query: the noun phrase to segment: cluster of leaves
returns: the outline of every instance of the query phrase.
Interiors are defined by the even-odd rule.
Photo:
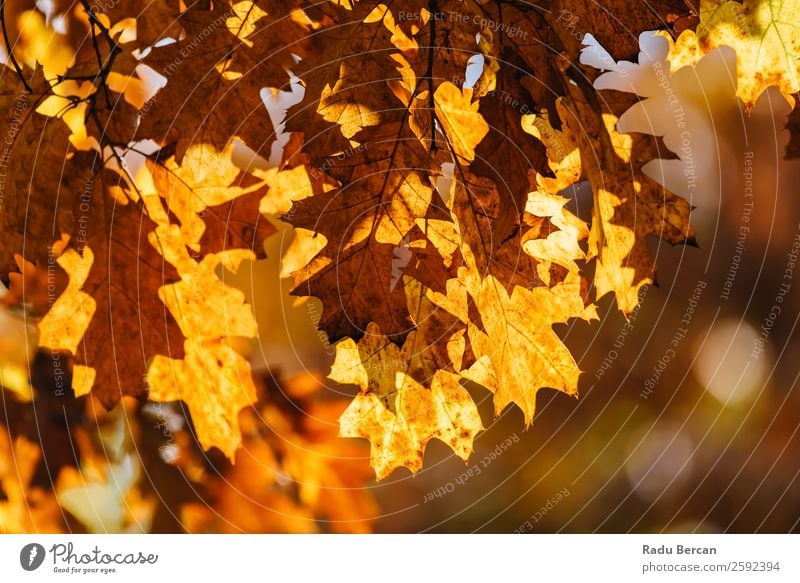
[[[642,173],[639,165],[658,156],[658,140],[643,136],[623,136],[615,131],[616,118],[634,102],[624,95],[600,95],[591,83],[597,73],[577,62],[583,45],[567,22],[591,23],[593,33],[612,48],[616,59],[632,57],[638,49],[637,37],[620,38],[618,18],[637,31],[662,27],[684,15],[679,6],[664,6],[663,14],[650,13],[644,5],[622,11],[579,2],[561,2],[545,7],[516,2],[445,2],[404,3],[403,12],[365,2],[331,11],[333,25],[318,32],[328,50],[301,61],[296,71],[306,86],[306,99],[288,112],[287,130],[305,133],[303,149],[313,166],[327,170],[312,196],[296,203],[290,223],[324,242],[302,246],[316,255],[297,273],[295,293],[320,297],[325,307],[319,325],[338,343],[331,379],[360,386],[361,391],[340,421],[344,436],[364,437],[372,441],[372,464],[380,479],[399,466],[419,470],[427,441],[437,437],[467,460],[482,422],[464,381],[473,381],[492,391],[497,413],[511,403],[521,408],[527,424],[533,420],[537,391],[545,386],[576,396],[580,370],[552,326],[597,317],[586,273],[587,261],[593,260],[595,295],[613,294],[626,314],[636,306],[639,288],[652,280],[653,265],[644,240],[650,234],[676,244],[692,240],[688,205]],[[590,225],[569,211],[563,191],[584,180],[591,182],[595,202]],[[475,58],[483,61],[477,79],[468,87],[462,81]],[[447,164],[453,171],[442,181]]]
[[[638,97],[595,88],[598,70],[580,63],[586,32],[608,49],[614,61],[636,60],[640,32],[661,29],[672,39],[672,69],[689,66],[719,45],[733,45],[739,57],[739,96],[749,105],[768,85],[777,85],[789,100],[799,90],[798,43],[790,2],[701,0],[697,12],[680,0],[641,2],[410,0],[398,3],[305,0],[103,2],[55,0],[45,13],[31,0],[3,3],[2,19],[7,58],[0,76],[0,135],[5,136],[0,275],[10,288],[5,301],[37,317],[39,350],[70,357],[70,387],[111,409],[126,397],[155,402],[183,401],[202,449],[218,448],[231,461],[260,444],[247,412],[258,402],[257,387],[239,340],[257,337],[255,319],[242,293],[225,282],[224,274],[264,255],[263,244],[279,214],[298,231],[284,261],[296,267],[294,295],[319,297],[324,307],[318,325],[337,346],[331,379],[359,387],[359,393],[339,418],[341,436],[370,439],[372,465],[379,479],[401,466],[417,471],[429,440],[440,439],[466,460],[483,422],[465,385],[472,381],[493,392],[496,412],[515,403],[531,423],[538,389],[546,387],[576,396],[580,371],[553,326],[597,318],[595,299],[611,293],[625,315],[635,308],[641,287],[653,281],[655,267],[645,240],[651,236],[676,245],[693,241],[689,204],[641,172],[644,163],[671,155],[655,136],[619,134],[615,123]],[[305,98],[286,113],[285,125],[272,127],[261,94],[289,89],[294,76],[304,84]],[[565,191],[587,181],[593,193],[592,215],[584,220],[569,210]],[[282,452],[279,459],[305,473],[317,466],[293,452]],[[281,132],[290,134],[277,167],[266,165]],[[256,407],[271,426],[281,426],[287,416]],[[197,515],[195,523],[212,528],[213,517]],[[254,473],[237,465],[235,472],[250,481]],[[221,506],[239,504],[218,492]],[[314,492],[297,495],[313,507]]]

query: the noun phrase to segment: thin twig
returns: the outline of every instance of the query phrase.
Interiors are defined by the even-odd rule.
[[[8,56],[17,74],[28,93],[33,93],[33,90],[26,79],[21,68],[14,55],[11,47],[6,25],[5,16],[5,0],[0,0],[0,28],[1,26],[5,45]]]
[[[438,6],[436,0],[429,0],[430,20],[430,27],[427,70],[425,76],[428,82],[431,135],[431,153],[435,152],[437,148],[436,141],[435,104],[433,74],[433,67],[435,55],[434,52],[436,41],[436,21],[438,13]]]

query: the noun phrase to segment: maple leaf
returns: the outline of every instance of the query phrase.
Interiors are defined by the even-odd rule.
[[[571,57],[577,56],[583,48],[585,35],[590,33],[602,46],[606,47],[614,60],[633,60],[639,52],[639,34],[651,30],[664,30],[672,34],[671,28],[683,20],[692,16],[691,5],[683,0],[649,0],[645,2],[630,2],[623,0],[613,0],[602,3],[588,3],[581,0],[556,0],[547,15],[548,21],[566,49],[566,53]]]
[[[503,244],[494,254],[487,253],[485,242],[476,234],[489,232],[479,227],[480,222],[489,222],[497,205],[489,212],[468,207],[469,203],[480,199],[474,195],[475,183],[462,188],[457,183],[454,213],[458,213],[460,230],[470,234],[464,236],[462,250],[466,266],[459,271],[459,280],[465,289],[474,313],[467,321],[470,349],[478,360],[461,374],[485,386],[495,394],[495,409],[498,414],[512,401],[522,409],[527,424],[533,420],[536,391],[545,386],[573,395],[577,394],[577,383],[580,372],[571,355],[552,328],[555,323],[565,323],[574,318],[596,319],[595,308],[588,304],[578,262],[586,257],[579,244],[588,234],[587,226],[565,209],[566,199],[546,192],[530,192],[523,221],[528,230]],[[498,193],[489,180],[481,179],[484,197],[496,200]],[[458,192],[472,191],[473,196],[459,196]],[[466,311],[462,305],[455,312]]]
[[[657,200],[655,185],[638,170],[629,172],[630,145],[595,111],[601,107],[583,106],[586,81],[578,92],[564,65],[544,46],[560,46],[577,56],[582,46],[554,14],[503,6],[444,3],[441,10],[464,10],[481,16],[460,27],[421,12],[417,24],[399,23],[388,6],[363,3],[355,10],[339,10],[330,16],[340,26],[321,32],[331,42],[333,58],[321,65],[313,61],[301,66],[311,98],[290,111],[290,130],[306,132],[306,150],[317,170],[342,184],[307,197],[285,217],[295,226],[324,234],[328,244],[305,268],[297,271],[295,292],[321,297],[324,309],[320,325],[332,339],[352,337],[337,344],[337,362],[356,362],[356,350],[369,341],[371,324],[392,342],[368,352],[400,353],[411,339],[424,334],[408,300],[427,295],[441,309],[427,320],[442,328],[454,322],[461,334],[433,344],[438,359],[424,375],[410,367],[408,386],[368,367],[361,374],[334,367],[334,379],[348,379],[363,389],[342,420],[343,434],[369,436],[373,442],[373,464],[381,477],[398,464],[417,468],[422,454],[406,448],[376,457],[379,444],[409,439],[411,410],[394,408],[380,394],[414,394],[400,404],[430,399],[433,379],[439,374],[438,386],[449,386],[460,373],[494,391],[497,412],[513,401],[521,407],[529,424],[533,416],[537,389],[548,386],[575,395],[580,371],[553,329],[553,324],[596,317],[579,262],[597,256],[597,295],[615,290],[620,308],[627,313],[637,304],[639,287],[650,281],[653,265],[643,239],[652,233],[676,242],[689,238],[688,205],[667,193]],[[455,167],[444,212],[429,216],[430,204],[396,206],[397,190],[374,178],[360,185],[355,179],[387,171],[376,159],[400,166],[404,178],[418,172],[436,176],[438,163],[453,162]],[[566,200],[557,195],[586,176],[596,188],[595,220],[590,229],[565,209]],[[606,157],[597,169],[585,161],[601,142],[580,142],[576,134],[580,124],[601,128],[588,134],[619,148],[619,161]],[[484,54],[484,68],[475,90],[459,88],[452,82],[477,52]],[[663,10],[678,17],[680,11],[665,1],[654,15],[639,6],[624,19],[636,27],[653,21]],[[369,253],[370,265],[361,256],[352,268],[350,251]],[[601,189],[606,173],[614,183],[615,195]],[[616,26],[606,13],[600,18],[606,34]],[[388,240],[401,249],[394,253],[375,244]],[[420,250],[434,253],[432,261],[420,262]],[[574,6],[578,13],[588,17],[598,12]],[[445,276],[440,282],[430,280],[434,270]],[[588,237],[590,256],[579,244]],[[430,51],[420,50],[427,33]],[[402,276],[404,294],[394,287]],[[545,89],[536,77],[552,80]],[[391,230],[380,234],[385,218]],[[493,27],[471,26],[493,20]],[[556,109],[559,91],[565,104]],[[628,43],[625,55],[639,45]],[[387,286],[396,293],[380,295]],[[639,180],[649,189],[640,193]],[[415,156],[398,155],[414,149]],[[642,159],[653,152],[643,148]]]
[[[39,268],[46,268],[53,260],[49,247],[65,233],[71,232],[74,219],[73,208],[92,174],[92,168],[72,163],[70,159],[75,153],[69,141],[70,131],[59,120],[50,120],[35,113],[34,102],[20,90],[19,82],[13,83],[12,74],[7,68],[0,76],[0,80],[5,86],[2,95],[3,116],[0,131],[14,139],[4,152],[7,164],[15,168],[5,183],[2,219],[0,234],[0,262],[3,280],[8,282],[8,274],[16,270],[15,254],[19,254]]]
[[[241,409],[255,402],[255,391],[248,362],[230,346],[218,341],[205,343],[200,340],[187,339],[184,346],[186,354],[183,360],[171,359],[158,355],[154,358],[147,375],[151,399],[158,401],[172,401],[183,400],[187,405],[196,428],[198,439],[204,448],[218,447],[225,455],[232,459],[241,442],[238,416]]]
[[[796,1],[756,0],[745,0],[741,2],[729,0],[701,0],[699,4],[699,23],[696,31],[685,30],[671,47],[669,58],[673,72],[683,66],[694,64],[703,55],[721,46],[731,46],[737,53],[737,96],[742,100],[747,111],[751,110],[761,93],[769,86],[776,86],[790,103],[795,103],[793,97],[800,89],[800,30],[795,22],[800,3]]]
[[[487,29],[481,31],[482,40],[481,47],[486,58],[481,78],[477,82],[480,98],[480,112],[491,129],[491,133],[481,143],[477,151],[478,157],[471,170],[478,176],[492,180],[498,188],[499,205],[498,214],[490,228],[495,241],[505,241],[520,223],[533,177],[537,172],[548,176],[547,156],[543,144],[524,132],[522,122],[523,116],[543,111],[554,111],[555,98],[562,93],[561,80],[552,66],[553,48],[559,42],[539,10],[524,10],[513,5],[504,6],[487,4],[487,19],[496,23],[497,32]],[[509,33],[499,32],[500,26]]]
[[[387,476],[397,467],[405,466],[415,473],[421,469],[426,444],[435,437],[449,445],[462,459],[467,460],[471,454],[475,436],[483,427],[477,408],[469,394],[459,383],[459,374],[437,369],[429,380],[430,389],[422,385],[414,378],[422,371],[412,371],[413,367],[426,367],[416,353],[427,341],[423,338],[417,339],[417,332],[410,333],[401,349],[389,341],[375,324],[371,324],[357,345],[352,339],[342,340],[337,346],[336,359],[329,377],[340,383],[358,385],[361,391],[340,418],[340,435],[344,437],[363,437],[371,442],[371,463],[379,480]]]
[[[105,178],[88,183],[81,202],[76,205],[77,214],[71,243],[82,258],[68,250],[58,262],[68,270],[70,282],[42,323],[40,345],[44,348],[69,350],[75,357],[75,364],[81,374],[72,379],[77,394],[85,394],[94,387],[94,395],[109,409],[125,395],[140,396],[145,392],[143,382],[148,362],[155,354],[182,355],[182,337],[180,330],[156,292],[163,284],[179,280],[178,273],[146,238],[156,225],[140,205],[124,199],[117,201],[108,189],[115,185],[109,171]],[[59,328],[69,334],[58,333]]]
[[[206,144],[189,146],[180,166],[173,157],[163,161],[146,160],[152,179],[152,190],[162,197],[170,211],[178,219],[186,246],[194,252],[213,252],[241,248],[254,250],[257,258],[265,258],[262,242],[276,230],[260,213],[259,208],[267,190],[264,182],[238,168],[232,161],[233,148],[229,147],[221,152]]]
[[[231,345],[231,337],[255,338],[257,331],[251,308],[246,303],[243,293],[226,284],[216,276],[215,269],[221,263],[235,272],[243,258],[254,259],[253,252],[245,250],[232,250],[206,255],[199,264],[190,257],[178,227],[161,225],[150,236],[164,252],[164,258],[177,269],[182,281],[159,287],[158,296],[171,313],[186,339],[183,345],[186,356],[182,359],[156,355],[147,371],[150,398],[159,401],[183,400],[189,408],[201,445],[206,449],[216,446],[232,459],[241,442],[238,419],[239,411],[255,401],[256,395],[249,364]]]
[[[0,276],[14,288],[4,301],[37,314],[42,350],[73,354],[72,387],[111,408],[124,396],[186,402],[198,443],[242,464],[226,472],[237,488],[215,481],[210,489],[229,528],[194,506],[183,509],[199,529],[314,531],[329,505],[350,505],[344,520],[369,504],[323,492],[356,484],[341,477],[353,468],[326,462],[330,451],[303,432],[286,411],[269,400],[256,405],[258,383],[240,349],[258,334],[244,294],[227,284],[222,271],[264,256],[263,240],[275,230],[265,216],[280,216],[299,230],[282,266],[294,274],[294,295],[317,296],[324,303],[319,325],[337,345],[332,379],[357,385],[361,392],[340,415],[340,434],[370,439],[372,464],[379,480],[401,465],[419,471],[428,441],[438,437],[466,460],[482,423],[462,381],[474,380],[493,392],[496,413],[515,402],[531,423],[538,389],[548,387],[575,396],[580,370],[553,326],[597,317],[587,293],[586,262],[594,259],[596,296],[612,293],[626,315],[637,305],[640,287],[653,281],[655,267],[645,242],[650,235],[672,243],[692,242],[688,204],[643,174],[641,165],[660,157],[660,142],[651,136],[620,134],[615,123],[637,98],[593,86],[600,73],[580,60],[588,32],[618,60],[636,58],[639,32],[659,28],[672,36],[695,22],[687,6],[678,0],[593,3],[559,0],[540,6],[485,1],[325,2],[263,0],[182,3],[158,0],[144,7],[129,1],[92,4],[57,0],[46,13],[27,1],[9,3],[4,31],[11,52],[0,74],[0,133],[13,136],[0,242]],[[749,105],[767,85],[776,84],[788,98],[799,90],[792,3],[702,0],[697,33],[685,32],[672,47],[673,68],[693,63],[704,52],[729,43],[739,52],[740,97]],[[261,91],[286,89],[295,74],[303,83],[306,97],[287,111],[283,159],[277,168],[264,169],[276,137]],[[588,180],[595,201],[589,226],[569,212],[564,191]],[[292,437],[292,445],[264,441],[256,414]],[[258,505],[273,505],[297,520],[268,518]],[[41,298],[42,277],[56,281],[57,297]],[[472,88],[464,81],[469,64],[479,75]],[[86,501],[88,491],[69,485],[74,498]],[[285,488],[286,475],[299,484],[292,492]],[[161,149],[147,157],[152,141]]]
[[[663,157],[658,154],[661,146],[650,136],[621,134],[616,130],[617,116],[610,112],[605,105],[590,104],[578,87],[572,87],[569,101],[559,102],[559,111],[574,144],[578,145],[583,166],[583,174],[591,183],[594,195],[593,219],[589,241],[589,258],[597,257],[595,284],[598,298],[613,291],[620,310],[627,315],[639,304],[638,294],[642,286],[653,282],[654,263],[646,244],[646,237],[654,236],[674,244],[693,244],[694,232],[689,223],[690,203],[666,189],[644,173],[639,162]]]
[[[315,158],[333,154],[347,145],[342,136],[350,137],[362,129],[383,122],[397,120],[401,114],[399,104],[394,108],[386,108],[394,100],[390,87],[391,80],[400,80],[399,63],[390,59],[390,52],[396,48],[392,41],[391,24],[384,26],[381,21],[392,16],[387,7],[361,1],[353,10],[333,9],[328,22],[335,18],[338,26],[325,26],[315,36],[320,47],[324,47],[324,54],[312,54],[292,70],[303,81],[308,99],[290,109],[287,115],[286,131],[304,133]]]
[[[369,322],[376,322],[385,334],[400,342],[412,327],[406,305],[405,292],[394,273],[396,264],[395,248],[403,247],[411,253],[401,272],[414,277],[432,288],[443,289],[453,258],[441,256],[425,231],[427,219],[447,218],[446,207],[433,183],[433,173],[425,170],[428,154],[406,125],[388,124],[365,130],[356,136],[365,146],[352,148],[332,163],[329,173],[341,182],[342,186],[300,201],[293,210],[290,220],[295,227],[309,230],[324,236],[328,243],[307,267],[296,272],[294,294],[319,296],[325,306],[319,325],[332,340],[348,336],[360,338]]]
[[[135,43],[142,48],[149,47],[164,39],[177,39],[184,32],[179,19],[178,4],[169,0],[152,0],[144,5],[136,0],[117,0],[113,2],[105,2],[96,3],[95,9],[98,13],[106,15],[112,25],[130,19],[135,22],[136,38]]]
[[[220,263],[234,269],[242,259],[257,257],[251,249],[238,247],[239,242],[262,252],[261,240],[273,228],[265,221],[255,229],[241,219],[243,214],[257,212],[261,193],[210,182],[208,169],[193,186],[205,181],[200,195],[182,182],[183,201],[189,204],[181,218],[207,216],[210,234],[196,229],[185,233],[173,225],[172,237],[154,237],[157,224],[148,214],[155,213],[156,221],[169,222],[155,194],[146,195],[142,205],[126,198],[123,190],[102,180],[88,181],[75,206],[75,224],[71,245],[56,260],[69,276],[67,286],[40,323],[40,345],[51,350],[65,350],[75,355],[72,382],[77,394],[91,392],[110,409],[124,395],[140,396],[145,392],[143,377],[157,378],[151,399],[177,400],[175,384],[210,361],[219,363],[218,367],[237,366],[243,396],[236,400],[231,393],[219,401],[213,401],[227,386],[218,382],[231,372],[220,370],[217,375],[189,383],[207,389],[186,397],[204,446],[217,445],[231,457],[239,442],[236,417],[240,408],[252,402],[250,371],[245,360],[221,341],[231,335],[255,336],[255,326],[249,306],[244,305],[243,296],[217,279],[213,269]],[[185,246],[200,248],[201,241],[205,251],[220,249],[219,253],[207,253],[200,264],[190,257]],[[177,362],[175,369],[184,371],[169,377],[164,373],[165,363]],[[246,206],[232,207],[240,197],[254,199]],[[220,324],[206,315],[205,310],[221,315]],[[183,365],[184,343],[190,365]],[[210,400],[220,406],[206,407]]]
[[[579,282],[569,281],[558,284],[552,290],[545,287],[536,287],[530,290],[517,286],[509,296],[493,277],[489,276],[482,283],[475,300],[484,328],[473,325],[468,329],[473,351],[480,356],[475,365],[463,373],[465,377],[484,385],[494,393],[495,410],[498,414],[510,403],[518,404],[524,415],[526,424],[531,423],[534,415],[536,393],[540,388],[548,387],[576,397],[580,371],[569,351],[552,329],[553,323],[567,323],[570,319],[583,315],[589,320],[593,312],[586,313]]]
[[[437,87],[434,98],[436,117],[442,125],[443,131],[447,134],[455,156],[460,160],[466,162],[474,160],[476,155],[476,148],[489,131],[489,125],[478,111],[478,103],[471,100],[472,90],[468,89],[459,89],[451,83],[445,82]]]
[[[220,153],[203,146],[190,148],[185,167],[172,160],[149,166],[156,176],[144,194],[119,170],[103,169],[98,179],[95,168],[101,161],[98,155],[73,152],[67,126],[33,113],[19,121],[20,158],[27,144],[42,140],[44,171],[31,174],[37,198],[30,197],[23,207],[22,197],[29,187],[21,171],[11,200],[20,204],[3,217],[8,221],[6,253],[24,249],[29,219],[37,217],[37,228],[49,228],[47,233],[33,233],[40,241],[60,241],[50,249],[35,247],[34,260],[58,276],[63,268],[68,281],[39,324],[41,348],[73,353],[72,385],[79,396],[91,392],[109,409],[124,395],[141,396],[145,393],[144,377],[154,357],[182,362],[185,343],[192,351],[186,356],[194,363],[206,361],[238,363],[244,378],[249,379],[249,366],[233,349],[209,344],[203,333],[199,344],[185,339],[192,335],[190,318],[206,332],[213,323],[201,310],[233,307],[229,300],[236,295],[212,274],[218,262],[232,269],[244,258],[264,257],[263,239],[275,230],[258,212],[265,191],[261,182],[232,165],[229,150]],[[202,433],[204,446],[218,445],[231,456],[239,441],[234,414],[214,408],[197,414],[196,424],[202,429],[206,423],[214,429]],[[215,343],[231,334],[256,336],[250,308],[241,303],[235,316],[249,325],[229,327],[231,311],[224,314],[221,326],[211,335]],[[165,257],[165,241],[153,236],[157,226],[171,222],[164,205],[179,219],[182,229],[171,240],[178,241],[168,261]],[[173,397],[175,379],[162,376],[165,384],[157,387],[153,398],[163,395]],[[186,292],[179,285],[199,272],[201,287]],[[44,195],[54,188],[65,193],[54,201]],[[203,258],[200,263],[188,257],[187,247]],[[199,399],[214,399],[212,380],[208,394],[198,395]],[[239,408],[253,401],[246,395]],[[233,408],[237,402],[230,400],[224,403]]]

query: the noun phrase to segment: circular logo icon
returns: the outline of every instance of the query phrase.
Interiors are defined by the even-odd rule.
[[[20,563],[23,569],[27,571],[33,571],[41,566],[45,558],[46,553],[44,547],[37,543],[30,543],[23,547],[20,553]]]

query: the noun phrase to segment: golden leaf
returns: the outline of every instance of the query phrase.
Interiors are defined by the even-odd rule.
[[[694,243],[694,233],[689,223],[690,203],[666,189],[642,172],[640,160],[657,158],[657,147],[649,136],[622,135],[616,129],[617,118],[614,114],[594,110],[576,88],[572,88],[570,102],[558,101],[559,112],[572,139],[579,146],[583,167],[583,175],[590,180],[594,194],[593,218],[589,240],[589,258],[597,258],[595,285],[598,298],[613,291],[620,311],[629,315],[639,303],[639,291],[642,286],[653,282],[654,264],[646,243],[647,236],[655,236],[673,244]]]
[[[156,355],[147,372],[150,399],[158,401],[183,400],[189,408],[201,445],[206,449],[216,446],[232,460],[241,441],[238,418],[240,410],[256,401],[256,393],[248,362],[231,346],[231,338],[237,336],[253,338],[257,334],[254,316],[241,291],[230,287],[217,277],[215,270],[220,263],[227,263],[227,267],[235,270],[243,259],[255,257],[247,250],[230,251],[206,255],[200,263],[195,262],[185,249],[179,229],[173,225],[169,227],[158,227],[151,238],[163,251],[165,259],[176,268],[182,281],[160,287],[158,293],[185,336],[183,360]]]
[[[487,134],[489,130],[489,126],[478,111],[478,102],[472,102],[472,89],[459,89],[451,83],[445,82],[437,88],[434,97],[437,118],[441,123],[456,156],[467,162],[472,161],[475,157],[475,148]]]
[[[409,335],[402,349],[391,343],[373,323],[358,344],[348,338],[336,345],[336,359],[329,378],[345,384],[356,384],[362,390],[340,418],[340,435],[344,437],[361,437],[371,441],[371,463],[379,480],[388,476],[395,468],[405,466],[415,473],[421,469],[425,449],[430,439],[437,438],[450,446],[460,458],[467,460],[472,452],[474,438],[483,428],[477,409],[468,392],[460,386],[458,374],[440,370],[436,371],[431,378],[420,381],[414,377],[422,371],[413,369],[422,365],[413,361],[420,358],[413,351],[421,349],[425,342],[422,337],[418,342],[416,332]],[[430,383],[430,388],[425,388],[420,382]]]
[[[794,103],[794,94],[800,91],[800,27],[796,22],[800,4],[797,0],[782,1],[776,0],[745,0],[741,2],[729,0],[700,0],[700,20],[696,32],[685,30],[671,47],[669,58],[672,71],[687,65],[694,65],[701,56],[721,46],[731,46],[737,53],[737,94],[749,112],[763,91],[770,86],[776,86],[790,103]]]
[[[494,393],[495,410],[498,415],[510,402],[519,405],[524,415],[526,425],[532,422],[535,409],[536,393],[543,387],[552,388],[576,397],[580,372],[569,351],[551,327],[556,323],[564,323],[583,314],[585,309],[578,285],[566,283],[557,284],[553,290],[541,286],[530,290],[517,286],[509,296],[495,277],[490,276],[483,281],[475,301],[484,327],[470,324],[469,335],[473,351],[484,360],[477,368],[464,371],[464,376],[487,387]],[[569,286],[568,290],[560,290],[559,286]]]
[[[255,402],[256,394],[248,362],[232,347],[219,340],[204,341],[190,338],[184,344],[185,357],[181,360],[171,359],[158,355],[153,360],[147,372],[147,382],[150,388],[148,397],[157,401],[169,401],[184,400],[190,412],[197,432],[197,437],[204,449],[217,447],[231,460],[242,442],[238,418],[241,409]]]

